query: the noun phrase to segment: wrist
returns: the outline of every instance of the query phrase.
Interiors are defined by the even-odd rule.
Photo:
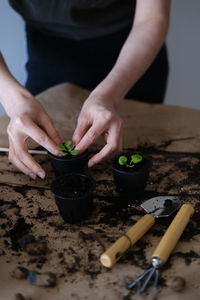
[[[103,81],[93,90],[90,96],[101,101],[101,100],[105,102],[110,105],[113,110],[118,110],[119,106],[123,99],[123,94],[115,88],[115,86]]]
[[[109,99],[110,102],[117,110],[125,96],[135,81],[131,78],[131,80],[127,75],[125,71],[121,68],[122,69],[115,67],[101,83],[93,90],[92,94],[95,95],[99,95],[104,97],[108,99]]]
[[[11,81],[6,81],[5,84],[1,83],[1,86],[0,91],[1,89],[0,101],[6,112],[9,117],[16,111],[16,108],[20,103],[25,104],[26,99],[32,97],[28,90],[27,90],[20,84],[15,80],[14,81],[10,80]]]

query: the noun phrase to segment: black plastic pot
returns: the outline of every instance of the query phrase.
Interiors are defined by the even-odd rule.
[[[89,176],[84,174],[76,173],[72,173],[70,174],[66,174],[55,179],[51,186],[52,193],[54,194],[55,200],[58,207],[60,213],[64,221],[68,223],[76,223],[81,221],[85,219],[91,213],[93,205],[93,194],[95,187],[95,183],[93,179]]]
[[[76,156],[70,156],[72,155],[64,156],[56,156],[48,152],[48,155],[50,159],[52,167],[56,175],[72,173],[72,172],[83,173],[85,168],[87,164],[89,152],[87,151],[84,152]]]
[[[151,165],[151,161],[147,158],[143,157],[143,161],[140,163],[138,163],[137,167],[129,168],[124,166],[120,166],[118,163],[118,156],[113,162],[112,167],[112,171],[116,190],[120,195],[131,196],[140,196],[143,192],[146,186],[149,177],[149,173]]]

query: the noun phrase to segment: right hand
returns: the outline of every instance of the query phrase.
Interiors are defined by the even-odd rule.
[[[24,90],[24,93],[15,95],[14,101],[11,106],[9,103],[9,108],[7,112],[10,118],[10,122],[8,126],[7,130],[9,141],[9,159],[17,168],[30,177],[34,180],[38,175],[41,179],[45,177],[45,171],[33,158],[28,151],[28,147],[26,141],[28,137],[30,137],[39,144],[45,148],[50,152],[55,155],[59,155],[60,151],[57,149],[57,145],[61,143],[61,140],[55,128],[51,119],[37,99],[32,96],[28,91]]]

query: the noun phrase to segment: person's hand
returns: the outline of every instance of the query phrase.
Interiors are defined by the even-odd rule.
[[[28,152],[28,149],[26,141],[28,137],[30,137],[54,155],[58,155],[60,152],[57,148],[57,146],[61,141],[59,136],[54,127],[52,122],[50,118],[40,103],[27,91],[22,95],[16,95],[12,105],[8,109],[8,114],[10,118],[10,122],[8,126],[7,131],[9,139],[9,160],[21,171],[29,176],[34,179],[38,176],[41,178],[45,178],[45,171],[33,158]]]
[[[82,152],[86,150],[92,144],[102,135],[103,135],[105,142],[105,146],[101,150],[101,151],[94,155],[89,159],[88,166],[90,167],[96,164],[116,155],[121,151],[122,147],[122,141],[121,134],[122,122],[119,116],[117,115],[115,107],[110,99],[102,96],[95,96],[91,94],[91,95],[84,103],[78,118],[77,126],[73,135],[72,139],[76,149]]]

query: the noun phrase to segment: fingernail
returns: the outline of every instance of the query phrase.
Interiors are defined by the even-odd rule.
[[[92,167],[95,163],[93,161],[89,161],[88,163],[88,167]]]
[[[61,153],[61,151],[57,150],[55,150],[54,153],[54,155],[59,156]]]
[[[36,175],[33,173],[30,173],[27,175],[33,179],[36,179]]]
[[[46,178],[45,177],[45,173],[43,172],[38,172],[37,175],[42,179]]]

